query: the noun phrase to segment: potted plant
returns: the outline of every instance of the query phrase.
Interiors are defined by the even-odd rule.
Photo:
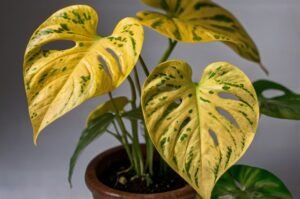
[[[244,154],[254,138],[260,113],[279,118],[299,119],[299,96],[288,89],[274,82],[260,80],[252,84],[248,77],[238,68],[227,62],[215,62],[206,67],[199,81],[193,83],[191,67],[183,60],[167,60],[178,42],[198,43],[220,41],[227,45],[242,57],[259,64],[264,71],[269,73],[261,63],[259,53],[254,43],[243,27],[230,12],[213,2],[205,0],[177,1],[165,0],[142,0],[145,4],[163,10],[163,12],[145,11],[137,13],[137,18],[124,18],[117,24],[112,34],[105,37],[97,35],[96,31],[98,22],[97,12],[87,5],[75,5],[64,8],[56,12],[43,22],[33,34],[26,49],[24,60],[24,79],[30,115],[33,127],[35,144],[40,131],[60,117],[89,99],[106,94],[110,97],[109,101],[99,105],[88,117],[87,125],[80,138],[70,162],[69,179],[70,183],[76,161],[83,150],[94,140],[104,133],[109,133],[121,143],[122,147],[114,148],[98,156],[89,164],[86,174],[86,181],[95,198],[194,198],[196,191],[202,199],[217,198],[292,198],[287,188],[277,177],[265,170],[244,165],[234,165]],[[143,26],[151,28],[169,39],[169,46],[151,73],[141,54],[144,37]],[[61,40],[74,41],[74,46],[63,50],[45,48],[46,44]],[[112,93],[119,86],[127,79],[131,89],[129,96],[114,97]],[[265,98],[263,92],[268,89],[277,89],[283,91],[284,95],[272,98]],[[142,81],[136,67],[138,60],[147,80]],[[140,136],[144,136],[145,144],[142,140]]]

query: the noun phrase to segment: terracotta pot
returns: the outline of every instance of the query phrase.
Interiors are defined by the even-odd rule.
[[[195,191],[188,185],[178,189],[166,192],[149,194],[145,194],[131,193],[118,190],[109,187],[104,184],[98,180],[97,176],[101,176],[101,173],[104,173],[114,162],[127,159],[126,153],[123,147],[119,146],[108,150],[100,154],[93,159],[89,164],[86,170],[85,176],[85,180],[88,187],[92,193],[94,199],[195,199]]]

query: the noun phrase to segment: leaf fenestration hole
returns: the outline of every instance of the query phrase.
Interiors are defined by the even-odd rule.
[[[266,98],[272,98],[281,96],[285,95],[285,92],[280,90],[273,89],[270,89],[263,91],[262,95]]]
[[[216,147],[217,146],[219,145],[218,139],[215,132],[210,129],[208,131]]]
[[[98,56],[98,59],[99,63],[110,79],[112,79],[112,75],[110,70],[108,66],[106,61],[101,57],[103,56]]]
[[[174,101],[175,104],[179,106],[182,102],[182,99],[178,98]]]
[[[225,92],[221,92],[217,95],[220,95],[218,96],[224,99],[239,100],[239,96],[238,98],[236,95],[229,93]]]
[[[216,107],[216,111],[226,119],[229,121],[238,128],[239,128],[239,126],[237,122],[234,118],[229,112],[224,109],[220,107]]]
[[[69,40],[57,40],[59,41],[55,41],[45,44],[42,48],[43,51],[56,50],[64,50],[72,48],[77,44],[73,41]]]
[[[116,61],[117,62],[117,66],[121,74],[123,75],[123,72],[120,60],[119,61],[119,56],[114,52],[116,51],[111,50],[113,49],[107,48],[106,49],[113,57]]]

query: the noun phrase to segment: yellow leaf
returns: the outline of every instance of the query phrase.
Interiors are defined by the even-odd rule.
[[[143,42],[143,28],[137,20],[133,18],[125,18],[119,22],[110,36],[106,37],[101,37],[96,34],[98,19],[97,13],[91,7],[83,5],[75,5],[59,10],[51,16],[35,31],[30,40],[26,50],[23,69],[27,96],[30,115],[34,131],[34,142],[35,142],[41,130],[49,124],[66,113],[90,98],[101,95],[113,90],[117,87],[124,81],[135,65],[139,56]],[[74,41],[74,47],[63,50],[46,50],[42,48],[50,42],[65,40]]]
[[[108,101],[98,106],[89,114],[88,118],[87,123],[89,123],[106,113],[108,112],[112,112],[114,113],[116,112],[113,105],[112,101]],[[129,100],[125,97],[118,97],[113,99],[116,106],[118,110],[119,111],[123,111],[125,106],[129,103]]]
[[[199,83],[192,82],[192,71],[189,65],[185,62],[173,60],[158,65],[150,75],[146,81],[142,93],[142,107],[146,125],[153,143],[160,154],[171,167],[179,174],[200,194],[203,199],[210,199],[211,192],[215,184],[222,174],[234,164],[246,151],[254,137],[258,123],[259,115],[259,109],[258,102],[255,91],[248,77],[240,70],[231,64],[223,62],[219,62],[211,64],[205,69],[202,77]]]
[[[184,42],[209,42],[220,41],[224,43],[234,50],[237,53],[244,58],[255,62],[260,63],[260,56],[257,47],[243,27],[231,13],[225,9],[211,1],[205,0],[191,0],[187,1],[171,0],[142,0],[144,3],[154,7],[159,8],[165,11],[165,13],[161,13],[152,11],[142,11],[137,13],[137,16],[140,20],[142,24],[173,40]],[[266,70],[262,65],[260,66],[265,70]]]

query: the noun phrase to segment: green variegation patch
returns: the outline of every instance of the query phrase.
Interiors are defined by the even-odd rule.
[[[142,11],[137,13],[137,16],[140,20],[142,24],[156,31],[173,40],[184,42],[206,42],[221,41],[227,45],[244,58],[259,63],[261,62],[258,50],[255,44],[244,28],[234,16],[230,12],[213,2],[205,0],[191,0],[187,1],[175,0],[141,0],[145,3],[151,6],[164,10],[165,13],[150,11]],[[261,65],[263,69],[267,72],[265,68]]]
[[[245,74],[237,68],[228,63],[222,62],[213,63],[206,68],[199,83],[192,82],[192,71],[190,67],[187,63],[175,60],[166,62],[157,66],[145,82],[142,93],[142,107],[146,125],[152,140],[158,151],[168,164],[176,171],[205,199],[210,199],[212,189],[220,176],[238,160],[244,153],[254,138],[259,118],[259,110],[257,98],[251,82]]]
[[[263,169],[253,167],[245,165],[235,165],[228,170],[219,180],[213,190],[212,199],[232,198],[233,199],[293,199],[293,197],[287,188],[281,180],[277,177],[268,171]]]
[[[101,37],[96,34],[98,19],[97,14],[91,7],[82,5],[77,5],[65,8],[58,11],[51,16],[35,31],[30,40],[27,47],[24,60],[24,77],[30,115],[34,131],[34,142],[35,142],[41,130],[55,120],[85,101],[95,96],[98,96],[113,90],[121,84],[126,78],[133,68],[139,56],[142,47],[143,39],[143,28],[137,20],[132,18],[126,18],[120,21],[110,36],[106,37]],[[63,50],[48,50],[42,49],[45,45],[52,42],[63,40],[73,41],[76,45],[71,48]]]

